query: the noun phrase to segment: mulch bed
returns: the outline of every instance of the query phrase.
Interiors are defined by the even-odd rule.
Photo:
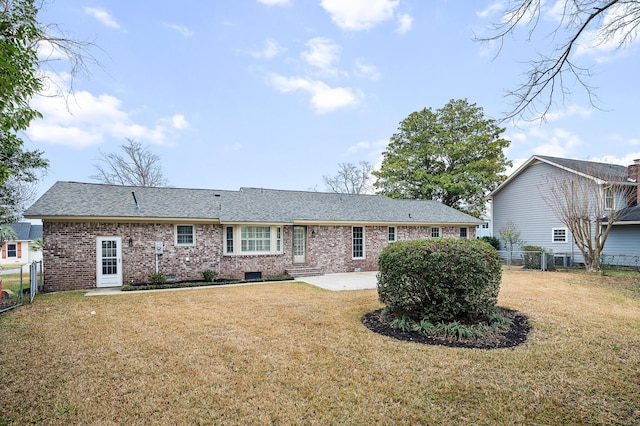
[[[531,329],[528,319],[525,315],[517,311],[501,308],[503,315],[513,321],[513,325],[505,332],[496,334],[487,339],[481,340],[451,340],[439,338],[428,337],[416,332],[406,332],[393,328],[389,323],[382,320],[381,316],[383,308],[366,314],[361,318],[362,323],[370,330],[379,334],[401,340],[430,345],[437,345],[460,348],[483,349],[494,349],[515,347],[525,342]]]

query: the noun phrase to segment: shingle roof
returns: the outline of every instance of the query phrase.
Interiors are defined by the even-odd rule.
[[[640,205],[629,207],[623,209],[619,211],[614,224],[636,223],[640,223]],[[603,220],[603,223],[608,223],[608,219],[606,216]]]
[[[238,222],[276,223],[313,222],[367,222],[390,223],[478,224],[480,220],[435,201],[415,200],[399,200],[377,195],[360,195],[250,188],[242,188],[238,191],[200,189],[135,187],[71,182],[57,182],[24,213],[24,217],[37,218],[71,217],[86,218],[94,217],[138,219],[143,220],[151,218],[166,219],[187,219],[218,220],[223,223]]]
[[[536,157],[545,161],[556,164],[571,170],[609,182],[626,182],[628,175],[628,168],[625,166],[598,162],[543,156],[537,155]]]
[[[28,222],[15,222],[17,223],[6,224],[13,229],[17,236],[17,241],[30,241],[36,238],[42,238],[42,225],[33,225]]]
[[[535,155],[531,157],[516,170],[504,181],[496,188],[487,195],[487,198],[491,198],[505,187],[521,173],[531,165],[538,162],[542,162],[588,177],[610,183],[617,182],[623,183],[629,185],[635,182],[628,180],[628,167],[619,165],[580,160],[546,156]]]

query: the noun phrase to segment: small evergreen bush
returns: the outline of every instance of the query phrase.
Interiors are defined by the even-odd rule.
[[[204,281],[209,282],[214,282],[217,278],[219,274],[218,271],[208,269],[202,272],[202,273]]]
[[[411,241],[400,241],[386,247],[379,256],[378,290],[379,300],[386,305],[385,315],[389,318],[406,318],[416,322],[425,320],[432,324],[447,323],[459,320],[468,323],[476,322],[495,312],[502,270],[498,253],[490,244],[481,240],[438,238],[425,240]],[[454,334],[467,334],[458,330]]]
[[[155,285],[159,284],[163,284],[165,283],[167,279],[165,274],[160,272],[153,272],[148,275],[151,284]]]

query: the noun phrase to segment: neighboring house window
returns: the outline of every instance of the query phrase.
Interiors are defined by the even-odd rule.
[[[460,230],[460,234],[459,232],[460,238],[467,238],[467,228],[465,227],[461,227]]]
[[[194,245],[195,239],[195,229],[193,225],[176,225],[176,229],[175,233],[176,237],[176,245]]]
[[[226,253],[231,254],[234,252],[234,244],[233,227],[229,226],[230,227],[226,227]]]
[[[364,227],[352,227],[353,257],[355,259],[364,258]]]
[[[388,241],[391,242],[395,242],[396,240],[396,227],[394,227],[390,226],[388,229]]]
[[[13,243],[9,244],[8,242],[7,247],[7,256],[8,258],[17,257],[18,252],[17,249],[17,244]]]
[[[230,255],[234,254],[241,255],[272,254],[282,253],[282,227],[278,226],[243,226],[238,225],[234,226],[225,226],[224,240],[225,254]]]
[[[615,210],[614,194],[613,190],[610,188],[605,188],[604,193],[605,206],[605,210]]]
[[[489,228],[489,224],[487,223],[483,223],[482,226],[483,229],[487,229]]]
[[[567,229],[565,228],[553,228],[552,233],[552,242],[555,243],[566,243],[567,241]]]
[[[432,227],[431,230],[431,236],[432,238],[436,238],[440,237],[440,228],[438,227]]]

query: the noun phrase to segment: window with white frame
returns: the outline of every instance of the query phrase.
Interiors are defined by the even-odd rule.
[[[440,228],[438,227],[432,227],[431,230],[431,237],[434,238],[439,238],[440,236]]]
[[[615,208],[615,204],[614,191],[610,188],[605,188],[604,191],[604,206],[605,210],[614,210]]]
[[[8,243],[7,246],[7,256],[8,258],[12,258],[17,257],[17,244],[13,243]]]
[[[278,226],[250,225],[243,226],[239,225],[233,226],[226,226],[224,236],[224,251],[226,255],[230,255],[234,254],[239,255],[273,254],[282,253],[282,227]]]
[[[353,246],[352,254],[354,259],[360,259],[365,257],[364,244],[364,227],[352,227],[352,248]]]
[[[234,252],[234,228],[231,226],[227,226],[225,229],[225,252],[228,254],[233,254]]]
[[[388,241],[391,242],[395,242],[396,240],[396,227],[391,226],[389,227],[388,228]]]
[[[269,226],[243,226],[241,229],[241,252],[253,252],[268,253],[271,249],[271,230]]]
[[[555,243],[566,243],[567,241],[567,228],[553,228],[552,231],[552,242]]]
[[[192,225],[175,225],[175,241],[176,245],[181,246],[189,246],[195,244],[195,227]]]
[[[459,234],[460,238],[468,238],[468,231],[466,227],[461,227],[460,230]]]

